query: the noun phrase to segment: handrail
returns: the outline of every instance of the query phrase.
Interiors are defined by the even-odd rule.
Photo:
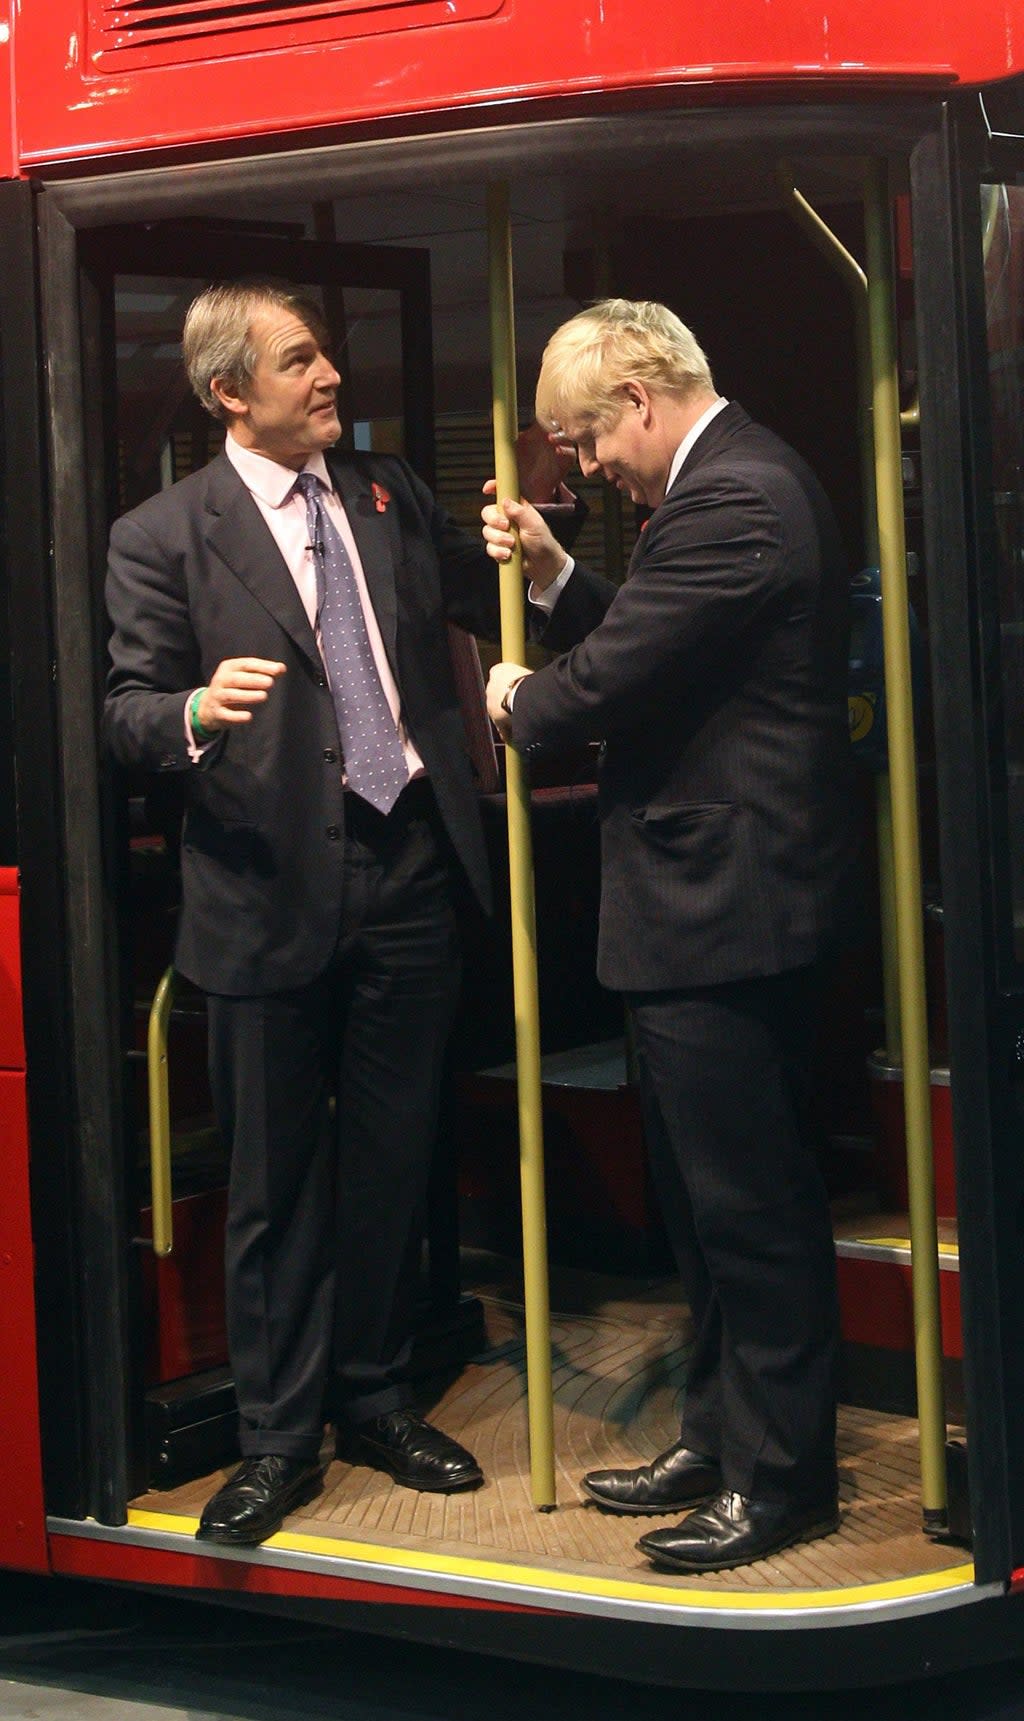
[[[858,399],[858,435],[863,503],[864,552],[866,565],[872,566],[878,561],[878,525],[867,277],[864,270],[796,186],[788,163],[779,164],[776,178],[791,204],[791,213],[824,257],[840,275],[849,289],[854,313]],[[876,781],[876,814],[881,912],[881,936],[885,1048],[890,1061],[899,1062],[901,1042],[894,872],[892,849],[891,781],[887,770],[878,773]]]
[[[863,506],[864,549],[866,565],[874,565],[877,555],[878,534],[870,377],[870,342],[868,316],[867,277],[863,268],[796,186],[789,163],[779,163],[776,170],[777,181],[790,202],[791,212],[817,249],[840,275],[849,289],[854,314],[857,361],[859,436]]]
[[[935,1534],[947,1528],[946,1435],[931,1110],[931,1084],[926,1005],[917,774],[913,708],[894,302],[891,213],[886,163],[876,159],[867,164],[865,187],[868,292],[881,579],[888,745],[890,762],[904,1100],[906,1121],[916,1365],[923,1517],[926,1530]]]
[[[169,966],[158,984],[149,1013],[147,1043],[147,1056],[152,1222],[152,1247],[158,1258],[170,1255],[173,1248],[171,1141],[168,1066],[168,1028],[175,987],[175,970]]]
[[[865,213],[868,259],[866,274],[798,191],[785,164],[777,176],[803,226],[852,287],[857,333],[859,408],[865,493],[875,518],[865,534],[869,551],[876,549],[881,572],[887,720],[890,772],[879,774],[877,805],[887,1052],[890,1061],[903,1063],[923,1521],[929,1533],[947,1528],[946,1442],[930,1094],[930,1073],[924,967],[916,756],[912,707],[905,534],[888,186],[883,163],[868,163],[865,187]]]
[[[505,752],[522,1206],[528,1409],[532,1499],[537,1510],[555,1506],[552,1372],[544,1172],[536,932],[529,788],[524,762],[511,745]],[[488,219],[494,439],[497,498],[520,496],[515,443],[518,429],[509,195],[506,183],[488,187]],[[501,648],[504,660],[524,663],[526,651],[522,559],[518,542],[509,560],[500,566]]]

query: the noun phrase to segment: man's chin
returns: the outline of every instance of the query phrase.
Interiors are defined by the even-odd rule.
[[[338,440],[342,434],[342,427],[339,416],[325,412],[313,413],[310,421],[317,439],[322,441],[324,445],[329,446]]]

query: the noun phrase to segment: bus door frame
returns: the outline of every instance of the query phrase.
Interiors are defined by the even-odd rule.
[[[1024,174],[1024,104],[1019,83],[1015,93],[1020,137],[989,139],[977,93],[946,101],[941,129],[921,139],[910,161],[920,391],[924,520],[937,768],[964,1345],[968,1469],[977,1582],[1007,1581],[1024,1566],[1024,1257],[1020,1242],[1024,1211],[1024,969],[1011,974],[998,909],[1008,870],[1008,835],[999,815],[997,779],[1005,755],[998,670],[997,566],[980,185]]]
[[[31,1152],[29,1168],[32,1215],[47,1214],[46,1225],[33,1224],[31,1246],[20,1259],[34,1262],[40,1364],[36,1404],[14,1394],[5,1414],[37,1424],[49,1509],[81,1517],[87,1502],[86,1463],[79,1410],[84,1378],[84,1361],[76,1317],[80,1264],[73,1223],[76,1177],[72,1140],[73,1090],[64,965],[64,896],[61,869],[60,769],[53,608],[50,575],[50,484],[41,378],[43,361],[35,187],[25,181],[0,183],[0,251],[5,261],[0,293],[0,517],[3,521],[3,577],[9,625],[17,857],[18,870],[27,1100]],[[27,1515],[31,1509],[28,1493],[16,1506]],[[17,1475],[6,1478],[7,1487],[19,1487]],[[44,1342],[50,1363],[43,1365]]]

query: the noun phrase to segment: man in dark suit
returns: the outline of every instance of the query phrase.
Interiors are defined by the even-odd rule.
[[[696,1331],[679,1442],[641,1469],[594,1472],[583,1483],[586,1494],[608,1511],[657,1514],[696,1506],[679,1526],[646,1534],[638,1545],[657,1565],[698,1573],[744,1563],[837,1526],[834,1372],[838,1321],[829,1206],[804,1126],[816,1002],[848,875],[851,824],[846,706],[847,587],[833,515],[816,479],[794,451],[716,394],[706,359],[690,332],[665,306],[612,300],[586,310],[556,332],[545,353],[537,394],[538,421],[574,440],[584,474],[601,472],[651,512],[620,590],[567,559],[530,506],[509,501],[485,509],[485,538],[496,559],[509,554],[509,521],[519,529],[535,598],[551,612],[543,642],[566,653],[533,675],[517,664],[498,664],[487,689],[490,713],[522,753],[587,740],[601,740],[602,894],[598,977],[627,996],[635,1026],[649,1154]]]
[[[273,283],[209,288],[190,307],[183,344],[192,387],[227,429],[225,451],[207,466],[117,521],[111,539],[107,598],[113,629],[104,733],[120,763],[185,774],[181,912],[175,966],[208,995],[211,1085],[231,1160],[226,1248],[229,1349],[239,1401],[242,1466],[203,1510],[198,1536],[230,1544],[258,1543],[319,1486],[324,1416],[336,1421],[339,1455],[377,1466],[414,1489],[446,1491],[478,1485],[482,1475],[472,1454],[414,1413],[408,1374],[425,1195],[443,1052],[460,983],[454,895],[461,888],[487,907],[490,887],[471,768],[448,655],[446,621],[496,632],[496,576],[479,543],[461,532],[400,459],[336,454],[339,382],[317,305]],[[537,483],[553,477],[545,443]]]

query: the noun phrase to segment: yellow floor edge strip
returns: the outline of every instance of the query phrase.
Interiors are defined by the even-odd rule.
[[[861,1235],[838,1238],[839,1246],[844,1243],[897,1250],[907,1253],[911,1253],[911,1242],[909,1238],[891,1236]],[[958,1244],[940,1241],[937,1246],[939,1257],[952,1259],[958,1257]]]
[[[567,1573],[478,1558],[444,1555],[281,1531],[261,1545],[269,1550],[357,1560],[387,1568],[401,1568],[425,1576],[448,1576],[519,1585],[565,1593],[700,1609],[718,1608],[744,1611],[828,1608],[928,1596],[972,1584],[974,1575],[972,1562],[937,1572],[831,1590],[746,1592],[669,1587]],[[129,1508],[129,1527],[193,1538],[199,1519]],[[191,1549],[208,1556],[207,1548]]]

